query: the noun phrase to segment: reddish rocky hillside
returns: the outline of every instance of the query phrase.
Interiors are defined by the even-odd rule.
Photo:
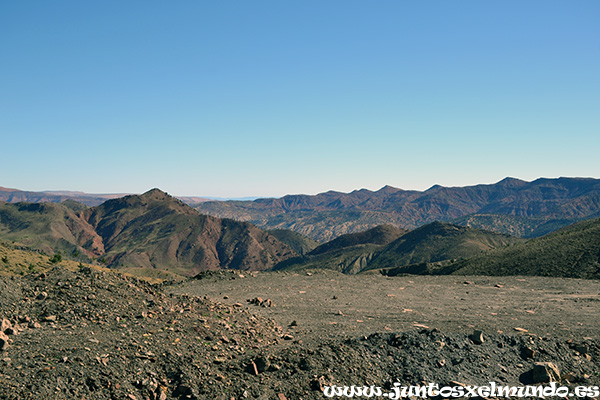
[[[224,268],[246,270],[260,270],[269,268],[279,262],[296,255],[294,251],[273,236],[250,224],[202,215],[182,202],[157,189],[154,189],[142,195],[134,195],[108,201],[99,206],[88,208],[71,204],[32,204],[28,203],[0,204],[0,238],[49,252],[61,252],[70,255],[94,258],[111,267],[135,267],[167,269],[188,275],[204,270]]]

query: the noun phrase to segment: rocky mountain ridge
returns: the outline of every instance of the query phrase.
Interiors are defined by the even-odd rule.
[[[153,189],[142,195],[132,195],[107,201],[98,206],[89,208],[73,203],[0,203],[0,238],[8,242],[15,242],[50,253],[58,252],[87,260],[94,259],[107,266],[115,268],[127,268],[166,269],[185,275],[192,275],[202,270],[225,268],[244,270],[256,270],[267,269],[284,259],[297,255],[292,249],[271,235],[248,223],[202,215],[182,202],[157,189]]]
[[[379,225],[390,224],[403,229],[412,229],[434,221],[444,221],[525,237],[539,236],[577,221],[600,216],[600,180],[589,178],[564,178],[550,179],[542,178],[529,182],[513,178],[506,178],[494,184],[459,187],[444,187],[437,185],[425,191],[409,191],[387,186],[377,191],[362,189],[347,193],[331,191],[312,196],[304,195],[290,195],[274,199],[260,199],[253,201],[205,202],[196,207],[200,212],[219,217],[247,221],[266,229],[289,229],[303,234],[323,243],[343,234],[360,232]]]

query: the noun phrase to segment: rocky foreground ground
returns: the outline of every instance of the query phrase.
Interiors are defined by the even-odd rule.
[[[442,324],[413,323],[406,330],[366,329],[361,334],[351,329],[336,332],[318,329],[306,329],[311,319],[296,319],[292,309],[288,315],[274,312],[283,308],[281,299],[249,294],[258,292],[251,282],[265,282],[260,275],[247,280],[234,273],[209,274],[198,280],[176,285],[151,285],[137,279],[86,267],[74,272],[58,267],[46,273],[0,278],[0,317],[2,324],[0,336],[0,398],[5,399],[248,399],[324,399],[321,389],[328,385],[375,385],[389,388],[395,382],[406,384],[485,384],[489,382],[516,385],[543,380],[544,374],[533,373],[536,363],[545,363],[541,369],[566,385],[600,385],[600,343],[597,336],[568,332],[553,336],[534,333],[535,329],[478,332],[470,327],[444,330]],[[353,313],[351,304],[335,304],[341,319]],[[217,299],[215,294],[230,290],[232,283],[241,284],[247,291],[240,294],[232,290]],[[264,277],[273,290],[277,274]],[[477,286],[477,282],[465,281],[460,288]],[[290,275],[286,279],[299,282],[301,278]],[[315,326],[333,325],[323,321]],[[329,298],[343,296],[329,293]]]

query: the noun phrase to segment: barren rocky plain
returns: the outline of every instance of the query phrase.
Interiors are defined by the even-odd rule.
[[[207,272],[183,282],[151,284],[129,276],[88,267],[69,269],[60,266],[46,272],[0,278],[0,318],[3,322],[0,337],[0,399],[264,399],[322,399],[325,386],[379,386],[388,390],[396,381],[404,385],[482,385],[492,382],[511,385],[538,384],[550,376],[568,387],[600,385],[600,281],[536,277],[420,276],[386,277],[376,273],[347,276],[333,271],[273,272],[251,272],[229,271]]]

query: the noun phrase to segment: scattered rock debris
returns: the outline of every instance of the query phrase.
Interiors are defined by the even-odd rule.
[[[152,285],[131,277],[85,268],[75,272],[57,267],[40,279],[36,276],[0,277],[0,399],[46,399],[84,398],[89,400],[130,399],[144,400],[193,399],[239,400],[246,399],[323,399],[323,387],[330,385],[377,385],[388,389],[396,382],[409,385],[427,383],[475,385],[492,381],[509,385],[557,381],[567,385],[596,385],[600,384],[599,341],[592,338],[556,339],[521,333],[503,334],[475,332],[471,335],[444,332],[416,322],[412,331],[379,333],[357,336],[325,336],[306,342],[297,339],[271,319],[254,315],[247,308],[199,297],[165,294],[165,285]],[[44,300],[37,300],[40,293],[46,293]]]

